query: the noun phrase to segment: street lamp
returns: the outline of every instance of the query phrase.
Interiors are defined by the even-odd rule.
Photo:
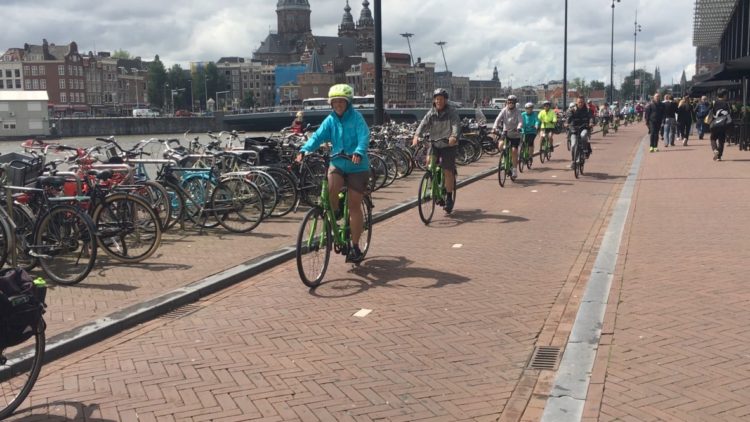
[[[612,14],[612,21],[611,28],[612,26],[611,35],[611,72],[610,78],[611,82],[610,91],[610,103],[614,102],[614,88],[613,75],[614,61],[613,57],[614,49],[614,17],[615,1],[620,2],[620,0],[612,0],[612,6],[611,4]]]
[[[443,46],[447,44],[447,42],[443,41],[439,41],[434,43],[439,46],[440,46],[446,70],[446,72],[450,71],[448,69],[447,63],[444,52]]]
[[[196,110],[194,109],[193,90],[192,79],[188,79],[188,81],[190,84],[190,101],[191,109],[190,107],[191,112],[194,112]]]
[[[167,91],[169,88],[169,83],[165,83],[164,87],[163,106],[163,113],[164,111],[166,115],[168,111],[167,95]]]
[[[636,9],[634,25],[634,50],[633,73],[633,101],[635,102],[637,99],[637,93],[635,85],[636,71],[636,56],[637,40],[637,36],[638,32],[641,32],[641,25],[638,24],[637,19],[637,9]],[[641,79],[640,83],[642,86],[643,82]]]
[[[131,70],[135,76],[135,86],[136,104],[136,108],[140,108],[139,103],[139,99],[138,86],[139,82],[138,77],[138,69],[134,68],[131,68]]]
[[[410,44],[410,38],[415,34],[407,32],[405,33],[401,33],[400,35],[405,38],[406,38],[410,53],[410,58],[412,66],[414,65],[414,63],[412,51]]]
[[[567,46],[568,8],[568,0],[565,0],[564,29],[564,58],[563,81],[563,85],[562,104],[564,110],[567,106]]]

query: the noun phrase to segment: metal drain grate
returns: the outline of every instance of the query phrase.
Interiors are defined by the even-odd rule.
[[[192,304],[188,304],[174,309],[166,313],[161,316],[162,319],[172,319],[172,320],[181,318],[193,313],[199,310],[200,306],[194,303]]]
[[[559,359],[561,354],[561,348],[556,346],[540,346],[535,349],[530,362],[528,368],[532,369],[547,370],[556,370],[559,363]]]

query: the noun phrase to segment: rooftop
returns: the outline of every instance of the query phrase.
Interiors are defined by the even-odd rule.
[[[694,13],[694,30],[693,45],[696,47],[716,45],[720,43],[722,36],[727,25],[739,0],[695,0]]]

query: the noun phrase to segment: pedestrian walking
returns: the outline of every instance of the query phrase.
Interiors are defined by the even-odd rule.
[[[718,100],[714,101],[709,112],[710,120],[709,124],[710,128],[711,145],[713,152],[713,159],[720,162],[722,159],[727,130],[732,121],[730,113],[731,107],[729,103],[726,99],[727,93],[727,89],[720,89],[717,93]]]
[[[695,108],[696,120],[696,128],[698,132],[698,139],[701,140],[704,138],[704,134],[708,131],[708,127],[704,121],[710,110],[711,106],[706,96],[702,96]]]
[[[673,100],[672,94],[666,94],[664,102],[664,120],[663,124],[664,130],[664,147],[674,146],[675,136],[677,110],[678,106]]]
[[[658,92],[653,95],[652,101],[646,106],[644,113],[645,113],[644,118],[646,124],[649,130],[650,138],[650,152],[657,152],[658,150],[659,133],[665,116],[665,108],[664,103],[661,102],[660,94]]]
[[[677,113],[677,132],[683,146],[687,146],[688,139],[691,125],[692,125],[692,120],[693,110],[687,95],[683,97],[678,106]]]

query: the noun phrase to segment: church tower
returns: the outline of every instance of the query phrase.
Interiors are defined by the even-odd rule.
[[[295,37],[303,35],[311,32],[311,23],[310,18],[311,10],[308,0],[278,0],[276,12],[277,14],[277,26],[278,34],[283,37],[288,36]]]
[[[363,7],[357,25],[357,50],[359,53],[366,52],[374,52],[374,20],[371,12],[369,8],[369,0],[364,0],[362,3]]]
[[[341,24],[338,30],[338,36],[340,37],[357,38],[357,33],[353,17],[351,13],[351,8],[349,5],[349,1],[347,0],[346,5],[344,9],[345,12],[343,16]]]

